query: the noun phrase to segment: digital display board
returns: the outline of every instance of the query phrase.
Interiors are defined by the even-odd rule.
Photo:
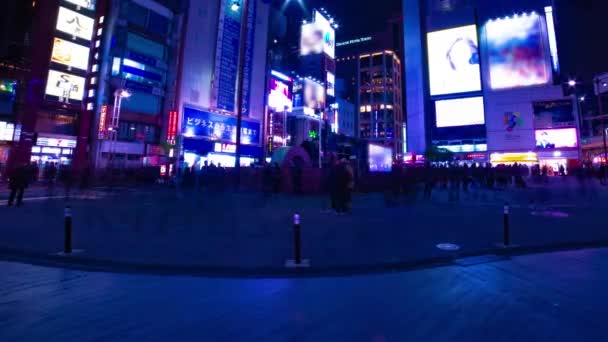
[[[272,77],[269,82],[268,106],[274,110],[282,112],[284,111],[291,112],[293,107],[292,98],[288,83],[279,79]]]
[[[304,106],[311,109],[320,110],[325,108],[325,91],[324,86],[318,83],[309,80],[305,80],[303,92],[304,92]]]
[[[445,127],[465,126],[474,125],[481,125],[485,123],[484,114],[484,108],[483,97],[473,97],[469,98],[465,98],[444,100],[435,101],[436,115],[436,127],[440,128]]]
[[[389,172],[391,171],[393,159],[392,154],[392,148],[384,146],[372,144],[368,144],[368,159],[369,171],[374,172]]]
[[[570,148],[574,148],[578,147],[578,143],[577,134],[576,128],[565,128],[561,129],[552,129],[536,130],[535,133],[536,141],[536,145],[537,149],[547,149]]]
[[[3,122],[5,121],[0,121],[0,141],[12,141],[13,139],[15,127],[13,123]]]
[[[217,140],[235,143],[237,130],[237,118],[233,116],[228,116],[190,108],[185,106],[183,121],[183,135],[188,138],[203,138],[211,140]],[[241,139],[242,144],[247,145],[258,144],[260,136],[260,123],[242,120]]]
[[[54,38],[53,50],[52,51],[51,61],[86,71],[88,69],[89,55],[90,48],[80,45],[58,38]]]
[[[94,10],[95,8],[96,0],[64,0],[66,1],[80,7],[82,7],[90,10]]]
[[[322,33],[322,37],[323,51],[328,56],[333,59],[335,58],[335,30],[332,26],[329,20],[319,12],[317,10],[315,13],[315,24]]]
[[[310,23],[302,25],[301,30],[300,53],[303,56],[313,54],[318,54],[322,53],[324,48],[323,39],[323,33],[321,29],[314,23]]]
[[[504,89],[547,84],[551,78],[551,66],[546,49],[548,43],[542,28],[541,19],[539,15],[533,12],[490,21],[485,26],[487,52],[489,65],[490,85],[492,89]]]
[[[49,70],[45,94],[59,97],[59,101],[64,102],[69,102],[70,99],[81,101],[84,96],[85,79],[82,77],[54,70]]]
[[[59,7],[58,18],[57,17],[56,29],[76,37],[87,40],[91,40],[93,34],[94,20],[77,12],[68,9],[64,7]]]
[[[439,31],[431,32],[427,34],[430,91],[432,96],[439,95],[458,93],[477,91],[481,91],[481,83],[477,32],[476,25],[470,25]]]
[[[534,115],[534,128],[552,128],[569,127],[577,125],[574,113],[574,108],[572,100],[568,99],[567,100],[539,101],[533,103]]]
[[[327,90],[326,92],[327,96],[335,97],[335,76],[333,73],[327,72],[326,81],[327,86]]]

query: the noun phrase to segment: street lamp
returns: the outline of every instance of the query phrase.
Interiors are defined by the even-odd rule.
[[[111,124],[109,129],[111,137],[110,142],[110,155],[109,162],[108,166],[113,166],[114,162],[115,147],[118,136],[120,115],[120,111],[123,98],[127,98],[131,96],[131,92],[127,89],[119,88],[114,91],[114,103],[112,115],[112,119]]]

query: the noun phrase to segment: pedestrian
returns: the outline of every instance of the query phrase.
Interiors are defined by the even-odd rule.
[[[64,187],[64,198],[69,201],[70,200],[72,185],[73,187],[74,177],[74,171],[72,166],[70,165],[66,165],[61,168],[61,170],[59,176],[60,180]]]
[[[24,192],[28,185],[31,179],[31,175],[29,171],[29,168],[24,165],[22,165],[15,168],[9,175],[9,185],[10,193],[8,203],[8,207],[13,206],[16,198],[16,204],[19,208],[23,204],[23,200]]]

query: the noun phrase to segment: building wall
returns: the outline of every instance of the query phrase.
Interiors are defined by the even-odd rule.
[[[339,133],[343,134],[350,137],[356,137],[357,128],[356,121],[356,114],[357,112],[354,104],[346,100],[341,98],[337,98],[336,102],[338,106],[338,129]]]

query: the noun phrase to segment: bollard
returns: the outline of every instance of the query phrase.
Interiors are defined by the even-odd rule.
[[[301,236],[300,221],[300,217],[298,213],[294,214],[294,225],[293,229],[294,239],[294,260],[296,265],[300,265],[302,261],[301,258]]]
[[[503,246],[507,248],[510,244],[510,240],[509,221],[509,204],[505,203],[504,207],[503,226]]]
[[[68,254],[72,253],[72,211],[70,206],[66,206],[65,208],[64,215],[64,254]]]

